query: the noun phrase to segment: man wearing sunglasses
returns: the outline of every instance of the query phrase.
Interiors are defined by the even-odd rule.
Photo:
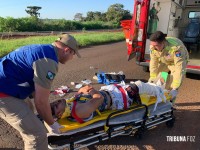
[[[171,75],[173,80],[170,87],[171,89],[171,94],[173,97],[174,100],[178,92],[178,88],[179,88],[182,82],[184,76],[186,72],[186,67],[189,59],[189,55],[187,50],[182,41],[176,38],[172,37],[165,37],[165,36],[161,31],[157,31],[151,35],[150,38],[150,75],[149,82],[155,82],[156,79],[160,72],[171,72]]]
[[[36,116],[27,105],[24,100],[31,95],[32,95],[34,99],[34,103],[36,107],[37,111],[44,121],[48,124],[51,129],[51,132],[55,133],[59,133],[60,126],[53,118],[49,101],[49,96],[51,87],[54,79],[58,71],[58,63],[65,64],[72,59],[75,53],[79,57],[81,56],[78,52],[78,44],[74,37],[68,34],[62,34],[54,43],[50,44],[36,44],[24,46],[19,48],[0,59],[0,117],[17,130],[19,131],[24,141],[24,149],[39,150],[47,150],[48,146],[46,130],[43,124]]]

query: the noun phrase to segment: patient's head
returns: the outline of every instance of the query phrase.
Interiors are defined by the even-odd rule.
[[[141,105],[142,104],[141,99],[139,94],[139,90],[136,84],[130,84],[126,89],[127,93],[129,98],[133,100],[133,102],[139,105]]]
[[[66,100],[64,99],[60,99],[62,100],[58,100],[50,104],[52,113],[52,116],[58,119],[61,118],[62,114],[65,112]]]
[[[133,91],[131,86],[128,86],[126,89],[127,92],[130,99],[133,99],[135,93]]]
[[[126,89],[128,95],[130,99],[134,99],[135,95],[138,94],[138,90],[136,85],[134,84],[130,84]]]

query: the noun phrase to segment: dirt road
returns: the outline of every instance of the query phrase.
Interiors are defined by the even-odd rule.
[[[183,83],[182,87],[180,88],[178,97],[176,102],[177,106],[177,110],[175,111],[176,121],[174,126],[172,129],[168,129],[165,124],[158,125],[158,126],[146,132],[145,133],[142,140],[137,140],[132,136],[120,136],[107,141],[102,142],[98,144],[91,146],[87,149],[147,149],[166,150],[173,149],[192,150],[196,150],[200,149],[200,127],[199,129],[200,121],[200,89],[200,77],[196,79],[190,78],[186,78]],[[84,79],[92,79],[93,75],[98,69],[103,71],[110,72],[115,72],[122,71],[125,73],[127,81],[138,79],[146,81],[149,77],[149,73],[143,72],[142,67],[137,66],[134,61],[126,62],[126,51],[125,42],[119,42],[117,43],[85,48],[80,51],[82,58],[80,59],[76,58],[64,66],[62,65],[59,69],[60,74],[56,77],[53,88],[57,88],[61,85],[68,85],[72,87],[69,82],[79,82]],[[23,149],[23,143],[19,134],[2,120],[0,120],[0,149]],[[167,141],[167,136],[184,136],[190,139],[186,142],[171,142]],[[98,88],[100,85],[94,83],[93,85]],[[95,69],[89,69],[91,68],[97,68]]]

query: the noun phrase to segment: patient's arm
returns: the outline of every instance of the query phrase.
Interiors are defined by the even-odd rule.
[[[90,117],[93,112],[102,104],[104,100],[103,96],[99,93],[100,92],[96,90],[92,88],[92,89],[89,90],[88,93],[89,94],[92,96],[92,99],[85,103],[77,103],[77,105],[75,109],[77,116],[81,118],[86,118]]]
[[[92,86],[88,85],[85,86],[79,89],[78,94],[89,94],[89,92],[93,89],[94,89]]]

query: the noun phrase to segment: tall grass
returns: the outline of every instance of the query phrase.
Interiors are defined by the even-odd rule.
[[[93,33],[81,33],[72,34],[77,40],[79,44],[80,47],[85,47],[85,46],[101,44],[110,42],[114,42],[124,40],[124,36],[122,32],[97,32]],[[18,48],[19,47],[30,44],[48,44],[53,42],[59,37],[54,35],[55,36],[44,36],[30,37],[19,39],[12,39],[0,40],[0,57],[2,57],[12,51]]]

